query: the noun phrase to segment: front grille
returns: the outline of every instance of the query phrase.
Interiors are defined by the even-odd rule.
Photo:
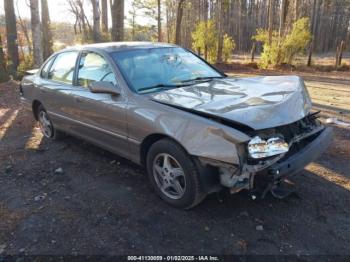
[[[264,139],[268,139],[269,137],[276,136],[282,136],[285,141],[289,143],[296,137],[300,135],[309,133],[313,131],[317,127],[321,124],[317,118],[318,118],[317,114],[320,112],[316,112],[307,116],[302,119],[290,124],[273,128],[255,131],[250,134],[252,137],[259,136]],[[278,163],[288,158],[293,155],[299,151],[316,138],[320,133],[316,133],[299,141],[292,144],[289,150],[283,158],[278,161]],[[267,160],[275,158],[274,156],[263,159],[254,159],[248,158],[246,163],[253,165],[263,162]]]
[[[291,124],[275,128],[277,132],[280,132],[284,137],[285,141],[289,142],[296,136],[306,133],[310,132],[316,127],[320,124],[315,115],[309,115],[298,121]]]
[[[290,124],[276,127],[272,128],[259,130],[251,132],[248,134],[252,137],[257,136],[259,136],[264,139],[268,139],[269,137],[274,136],[282,135],[284,139],[286,142],[290,142],[294,137],[302,134],[310,132],[316,127],[320,125],[320,122],[317,120],[319,112],[316,112],[307,116],[302,119]]]

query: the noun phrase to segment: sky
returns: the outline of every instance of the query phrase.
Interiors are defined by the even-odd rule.
[[[74,23],[74,15],[68,11],[69,7],[66,0],[48,0],[50,15],[51,21],[58,22],[67,22]],[[15,10],[17,16],[17,4],[19,13],[22,18],[30,18],[30,10],[28,6],[29,0],[14,0]],[[92,8],[89,0],[85,0],[86,10],[86,14],[90,20],[92,16]],[[128,14],[129,10],[131,10],[131,0],[125,0],[125,12],[126,17]],[[141,16],[137,17],[137,22],[142,24],[147,23],[147,19],[146,19]],[[0,15],[4,13],[4,0],[0,0]],[[109,23],[111,27],[111,19],[109,13]]]

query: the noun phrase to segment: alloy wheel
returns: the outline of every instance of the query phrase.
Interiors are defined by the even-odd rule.
[[[157,185],[162,192],[164,194],[168,197],[172,199],[179,199],[185,194],[186,186],[186,179],[185,174],[183,169],[176,159],[170,155],[165,153],[157,155],[154,160],[153,165],[153,175],[157,184]]]
[[[44,111],[40,111],[39,114],[38,118],[39,122],[39,125],[42,132],[45,137],[50,138],[52,137],[52,133],[53,133],[52,129],[52,125],[46,112]]]

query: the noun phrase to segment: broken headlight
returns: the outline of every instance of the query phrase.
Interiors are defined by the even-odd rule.
[[[255,136],[248,144],[248,150],[250,157],[254,158],[255,159],[268,157],[288,152],[289,148],[289,145],[282,138],[278,137],[273,137],[266,140],[263,139],[258,136]]]

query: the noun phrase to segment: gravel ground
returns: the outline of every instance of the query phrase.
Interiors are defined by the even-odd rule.
[[[350,255],[350,160],[350,129],[335,125],[335,138],[331,147],[317,162],[311,164],[292,180],[296,183],[297,194],[281,201],[270,197],[253,200],[247,192],[232,195],[226,194],[208,196],[204,202],[191,211],[178,210],[168,206],[153,193],[143,170],[127,160],[72,137],[67,137],[59,141],[50,141],[42,138],[30,112],[25,112],[20,106],[15,83],[0,85],[0,254],[59,255],[103,255],[140,254],[247,254]],[[323,117],[335,116],[344,121],[350,122],[350,73],[330,73],[326,76],[304,75],[317,109],[323,109]],[[262,72],[245,72],[241,74],[258,74]]]

